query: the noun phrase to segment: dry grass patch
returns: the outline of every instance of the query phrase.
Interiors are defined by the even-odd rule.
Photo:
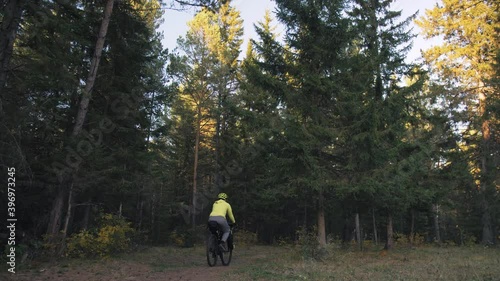
[[[396,249],[390,252],[375,250],[361,252],[349,250],[331,249],[321,260],[303,259],[292,254],[286,255],[274,255],[263,261],[238,270],[234,276],[228,276],[227,280],[237,276],[239,280],[403,280],[407,281],[416,280],[465,280],[469,281],[476,280],[500,280],[500,248],[466,247],[441,248],[429,246],[415,249]]]

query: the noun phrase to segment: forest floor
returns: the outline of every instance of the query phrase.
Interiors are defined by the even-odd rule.
[[[241,246],[234,251],[230,266],[222,266],[219,261],[215,267],[208,267],[203,246],[190,248],[160,247],[147,248],[141,251],[103,259],[64,259],[57,262],[34,262],[18,267],[15,274],[7,273],[5,267],[0,274],[0,280],[25,281],[43,281],[47,280],[62,281],[123,281],[132,280],[136,281],[197,280],[209,281],[216,280],[234,280],[238,281],[253,280],[462,280],[500,280],[500,247],[485,248],[480,246],[464,247],[447,247],[425,246],[414,248],[403,247],[387,252],[375,247],[361,251],[332,246],[326,252],[313,254],[317,259],[306,258],[302,255],[312,253],[311,249],[288,246],[277,247],[265,246]]]

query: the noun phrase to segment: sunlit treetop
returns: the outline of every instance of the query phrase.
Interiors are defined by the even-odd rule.
[[[423,34],[425,38],[442,38],[444,42],[423,52],[424,59],[431,64],[445,77],[468,88],[478,87],[486,79],[490,79],[493,74],[492,65],[496,52],[500,45],[495,38],[496,32],[500,26],[498,14],[500,2],[494,0],[480,1],[443,0],[442,6],[438,4],[431,10],[427,10],[424,16],[415,22],[421,27]]]

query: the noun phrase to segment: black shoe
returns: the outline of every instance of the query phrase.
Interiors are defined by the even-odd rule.
[[[224,242],[221,241],[219,245],[222,250],[222,251],[227,252],[228,252],[228,249],[227,244],[228,243]]]

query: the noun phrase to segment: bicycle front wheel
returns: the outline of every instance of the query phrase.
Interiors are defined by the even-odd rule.
[[[207,261],[209,266],[212,267],[216,265],[217,261],[217,241],[216,237],[212,234],[211,233],[208,237],[207,241],[206,250]]]

